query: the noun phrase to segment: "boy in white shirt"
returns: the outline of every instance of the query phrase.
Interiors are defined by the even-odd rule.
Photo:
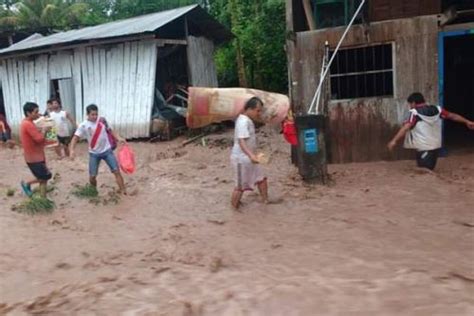
[[[86,138],[89,145],[89,181],[92,186],[97,187],[97,177],[100,161],[104,159],[110,170],[115,176],[117,184],[121,193],[126,194],[125,184],[119,168],[117,160],[113,151],[115,146],[112,142],[117,141],[121,143],[126,141],[122,138],[111,129],[109,127],[105,119],[98,117],[98,108],[94,103],[86,107],[87,119],[79,125],[72,139],[70,147],[70,155],[73,160],[75,155],[74,149],[80,138]],[[114,139],[109,139],[109,132]]]
[[[259,160],[256,154],[257,144],[254,121],[259,121],[263,106],[263,102],[258,97],[254,97],[246,102],[243,113],[239,115],[235,123],[234,145],[232,149],[231,158],[231,162],[233,166],[235,174],[235,188],[232,194],[231,203],[234,209],[238,209],[241,203],[240,201],[244,192],[250,190],[256,185],[262,197],[264,203],[268,203],[268,189],[267,180],[263,173],[259,164]]]
[[[52,99],[47,102],[52,104],[48,112],[49,117],[55,121],[56,128],[57,132],[57,136],[59,144],[56,148],[56,152],[60,160],[65,156],[65,157],[69,157],[69,145],[71,141],[71,133],[69,123],[75,129],[77,129],[77,124],[71,115],[67,112],[62,109],[59,99]],[[64,156],[62,152],[64,149]]]

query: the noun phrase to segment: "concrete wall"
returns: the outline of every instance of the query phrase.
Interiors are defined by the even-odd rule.
[[[417,91],[422,92],[430,103],[438,103],[438,81],[437,44],[438,28],[436,15],[415,18],[395,20],[373,23],[367,26],[359,25],[353,27],[342,46],[346,48],[394,42],[394,98],[366,98],[347,100],[329,101],[329,128],[330,158],[332,162],[356,162],[409,157],[403,149],[393,155],[389,155],[385,146],[402,121],[406,110],[406,97],[412,92]],[[326,39],[333,50],[342,35],[344,28],[335,28],[315,31],[296,33],[294,41],[290,39],[287,46],[289,66],[291,96],[295,112],[306,112],[318,84],[324,50],[324,43]]]

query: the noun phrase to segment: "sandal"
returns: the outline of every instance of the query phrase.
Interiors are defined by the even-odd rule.
[[[21,181],[21,186],[23,191],[28,197],[32,197],[33,193],[31,190],[31,186],[23,181]]]

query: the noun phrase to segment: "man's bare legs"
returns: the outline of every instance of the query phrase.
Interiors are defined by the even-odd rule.
[[[260,194],[262,198],[262,202],[266,204],[270,203],[269,202],[268,197],[268,186],[267,179],[265,179],[256,184],[258,188]]]
[[[61,160],[63,158],[62,151],[62,144],[59,143],[58,145],[54,147],[54,149],[56,153],[59,160]]]
[[[120,172],[121,171],[119,171],[113,172],[113,173],[116,179],[117,184],[119,188],[119,190],[122,194],[126,195],[126,190],[124,180]],[[97,177],[95,176],[90,176],[89,181],[90,185],[97,187]]]
[[[123,176],[122,176],[120,171],[117,171],[113,173],[116,179],[117,184],[121,193],[125,195],[127,194],[126,191],[125,185],[124,181]]]
[[[47,190],[47,181],[40,180],[39,183],[39,188],[40,196],[44,198],[46,198]]]
[[[33,184],[40,183],[41,181],[35,178],[36,179],[34,179],[27,181],[26,182],[27,185],[31,186]]]
[[[231,203],[232,207],[236,210],[238,209],[241,203],[240,201],[242,197],[243,193],[242,190],[236,188],[236,190],[235,188],[232,194],[231,201]]]
[[[97,177],[95,176],[90,176],[89,181],[90,185],[96,187],[97,187]]]
[[[70,153],[69,146],[67,145],[63,145],[64,151],[66,157],[70,157]]]

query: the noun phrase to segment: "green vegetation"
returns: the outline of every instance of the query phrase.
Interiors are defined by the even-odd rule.
[[[30,215],[43,214],[48,214],[52,212],[55,208],[54,202],[46,198],[35,195],[33,197],[22,202],[18,204],[12,206],[12,210],[17,212],[26,214]]]
[[[285,38],[285,0],[81,0],[0,0],[0,30],[9,35],[16,30],[20,30],[28,32],[39,32],[46,35],[62,30],[72,29],[174,8],[191,4],[199,4],[218,20],[232,31],[236,37],[233,41],[222,46],[216,51],[215,58],[219,80],[221,86],[237,86],[254,88],[277,92],[287,93],[287,73],[286,58],[284,50]]]
[[[83,186],[79,186],[79,185],[75,187],[72,193],[76,196],[81,198],[85,198],[90,199],[98,197],[98,193],[97,188],[89,184],[87,184]]]

